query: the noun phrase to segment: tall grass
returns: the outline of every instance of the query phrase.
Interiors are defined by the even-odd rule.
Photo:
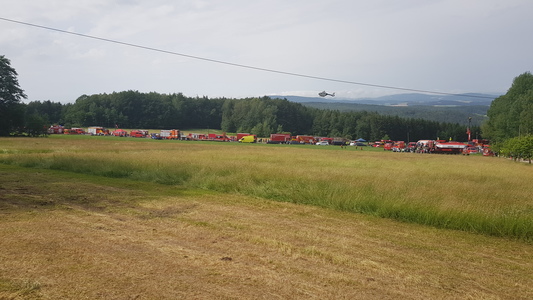
[[[226,143],[155,141],[91,137],[72,139],[60,138],[41,139],[37,145],[32,139],[5,139],[0,147],[0,162],[34,168],[50,169],[108,177],[116,177],[232,193],[239,193],[266,199],[318,206],[345,211],[363,213],[402,221],[504,237],[511,237],[526,241],[533,242],[533,206],[530,167],[495,158],[413,154],[310,146],[268,145],[251,145]]]

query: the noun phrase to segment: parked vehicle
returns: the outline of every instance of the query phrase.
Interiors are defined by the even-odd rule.
[[[64,132],[64,127],[61,125],[53,125],[48,129],[48,133],[51,134],[63,134]]]
[[[415,142],[409,142],[407,146],[406,151],[413,152],[416,150],[417,143]]]
[[[297,135],[295,139],[301,144],[312,144],[316,142],[316,138],[313,136],[301,135]]]
[[[466,146],[466,144],[460,142],[450,141],[441,140],[437,140],[436,142],[435,140],[434,146],[433,153],[446,154],[457,154],[461,153]]]
[[[139,137],[143,138],[148,136],[149,134],[147,130],[132,130],[129,135],[131,136],[129,137]]]
[[[161,134],[153,133],[150,135],[151,139],[161,140],[163,138],[159,135]]]
[[[256,135],[246,135],[248,136],[244,136],[240,139],[238,141],[242,143],[254,143],[258,140],[257,139]]]
[[[208,136],[207,134],[189,133],[186,137],[187,140],[198,141],[203,141],[208,140]]]
[[[485,156],[495,156],[495,153],[487,146],[488,147],[483,147],[482,152],[484,157]]]
[[[271,134],[270,137],[269,141],[266,143],[273,144],[280,144],[289,143],[291,140],[291,135],[289,134]]]
[[[344,146],[349,144],[348,140],[344,138],[339,137],[336,137],[332,138],[331,142],[329,142],[331,146],[332,145]]]
[[[226,134],[226,133],[219,134],[213,133],[209,133],[207,137],[207,140],[212,141],[229,141],[230,139]]]
[[[162,139],[167,139],[176,140],[180,139],[180,131],[176,129],[171,129],[173,130],[161,130],[161,131],[160,135]]]
[[[366,146],[368,145],[362,142],[353,141],[348,145],[353,146],[357,146],[359,147]]]
[[[463,149],[468,146],[464,143],[452,141],[440,140],[421,140],[417,142],[418,147],[417,152],[424,153],[448,154],[458,154],[463,153]]]
[[[242,137],[252,135],[249,133],[237,133],[237,138],[236,136],[237,141],[240,141]]]
[[[325,141],[320,141],[315,144],[317,145],[329,145],[329,142]]]
[[[124,130],[120,129],[118,129],[116,130],[111,133],[113,136],[122,137],[126,137],[128,136],[128,132]]]
[[[85,134],[85,130],[81,128],[72,128],[70,129],[64,129],[63,132],[65,134]]]
[[[465,147],[462,152],[463,155],[467,155],[474,154],[479,152],[477,148],[475,147]]]
[[[109,135],[110,133],[108,129],[104,128],[105,127],[91,126],[93,127],[88,127],[88,133],[91,135],[99,135],[97,136]]]

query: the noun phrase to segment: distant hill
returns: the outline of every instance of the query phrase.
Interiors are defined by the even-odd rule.
[[[487,119],[487,112],[492,100],[499,96],[484,94],[446,95],[432,95],[411,93],[413,94],[399,94],[374,98],[354,99],[346,99],[330,97],[325,98],[319,97],[279,96],[268,96],[271,98],[279,98],[303,104],[303,105],[320,109],[327,109],[343,111],[367,111],[374,112],[385,115],[392,115],[407,118],[416,118],[435,121],[464,124],[468,124],[468,118],[472,116],[472,125],[479,126]]]
[[[372,98],[367,98],[351,99],[336,97],[313,97],[287,96],[271,95],[270,98],[275,98],[286,99],[293,102],[304,103],[341,103],[364,104],[378,105],[397,106],[411,106],[415,105],[436,106],[463,106],[482,105],[489,106],[493,100],[500,95],[497,95],[474,93],[451,95],[435,95],[416,93],[410,93],[408,94],[398,94]]]

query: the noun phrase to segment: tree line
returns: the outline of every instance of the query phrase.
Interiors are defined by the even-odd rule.
[[[255,134],[261,137],[267,137],[272,133],[288,132],[292,134],[337,137],[350,139],[363,138],[369,140],[379,140],[385,137],[395,140],[414,141],[421,139],[449,139],[467,141],[466,127],[464,125],[382,115],[374,112],[358,111],[343,112],[336,110],[311,108],[285,99],[272,99],[268,97],[239,99],[196,97],[187,97],[180,93],[174,94],[143,93],[136,91],[124,91],[107,94],[83,95],[73,103],[63,104],[48,101],[33,101],[26,105],[26,116],[39,117],[48,124],[61,124],[67,127],[83,127],[94,126],[153,129],[218,129],[230,133],[245,132]],[[472,132],[480,132],[479,127],[473,127]]]
[[[361,111],[343,111],[328,109],[317,109],[283,99],[272,99],[268,97],[239,99],[196,97],[187,97],[180,93],[175,94],[143,93],[136,91],[115,92],[110,94],[82,95],[73,103],[62,104],[50,101],[33,101],[27,104],[21,101],[27,97],[18,85],[17,74],[7,58],[0,56],[0,135],[6,136],[12,134],[38,135],[42,133],[52,124],[61,124],[68,128],[95,126],[148,129],[219,129],[228,133],[247,132],[266,138],[272,133],[290,133],[294,135],[305,135],[339,137],[350,139],[363,138],[367,140],[391,139],[395,140],[414,141],[421,139],[449,139],[467,141],[466,126],[455,123],[438,122],[420,119],[381,115],[375,112]],[[471,131],[482,136],[479,127],[472,127]]]
[[[343,137],[348,139],[363,138],[368,140],[391,139],[395,140],[414,141],[422,139],[450,139],[465,142],[468,138],[465,126],[457,123],[432,121],[419,118],[404,118],[367,111],[344,111],[314,108],[283,99],[272,99],[268,97],[239,99],[196,97],[187,97],[180,93],[176,94],[142,93],[135,91],[127,91],[108,94],[82,95],[73,103],[63,104],[50,101],[33,101],[25,105],[22,100],[27,98],[18,83],[17,73],[5,56],[0,55],[0,137],[14,134],[37,135],[42,134],[50,124],[60,124],[66,127],[85,127],[97,125],[111,128],[118,126],[125,128],[154,129],[220,129],[229,133],[248,132],[265,138],[272,133],[289,133],[293,134],[336,137]],[[533,145],[531,141],[533,134],[533,75],[528,71],[515,78],[507,93],[495,99],[487,112],[488,120],[480,126],[471,126],[472,138],[490,139],[493,143],[493,148],[503,154],[507,153],[519,157],[529,159],[533,156]]]

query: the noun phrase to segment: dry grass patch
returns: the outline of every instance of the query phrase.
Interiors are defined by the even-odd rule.
[[[528,299],[533,297],[533,246],[515,241],[400,223],[384,219],[308,206],[274,202],[242,195],[222,194],[192,190],[177,190],[172,186],[149,183],[138,185],[123,179],[108,179],[104,182],[99,177],[77,176],[51,171],[34,172],[16,167],[0,165],[0,180],[3,190],[1,202],[10,204],[0,207],[0,298],[15,299],[262,299],[431,299],[440,298],[487,299]],[[53,200],[53,205],[35,205],[36,198]],[[25,292],[25,283],[38,284],[29,294]],[[86,195],[84,200],[72,198],[74,194]]]

